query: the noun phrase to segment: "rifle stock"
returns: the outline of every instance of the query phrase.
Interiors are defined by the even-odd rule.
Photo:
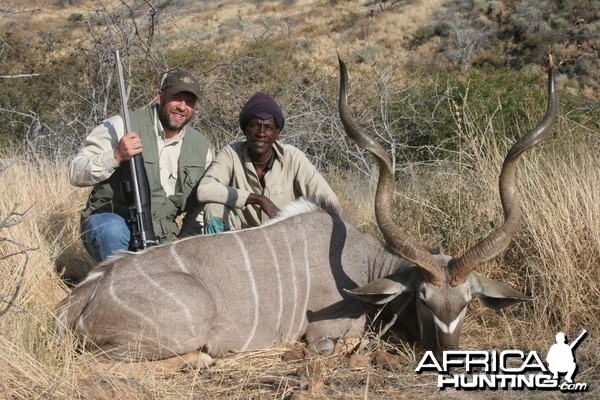
[[[123,182],[121,188],[125,198],[129,205],[130,213],[129,222],[132,234],[132,241],[131,246],[134,251],[146,248],[157,243],[153,227],[151,208],[151,194],[145,168],[142,153],[136,155],[129,160],[131,175],[131,182]],[[122,105],[122,117],[124,121],[125,132],[130,132],[131,130],[127,100],[119,52],[117,49],[115,53],[120,96]]]

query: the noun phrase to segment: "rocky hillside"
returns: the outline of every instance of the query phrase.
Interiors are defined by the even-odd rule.
[[[17,142],[26,140],[34,148],[38,137],[60,137],[67,153],[77,147],[84,132],[111,113],[118,112],[114,73],[114,49],[120,49],[127,64],[126,70],[132,106],[143,105],[156,87],[157,76],[169,68],[184,66],[206,79],[206,98],[203,107],[211,135],[225,140],[235,128],[235,116],[242,101],[254,90],[267,90],[284,100],[293,114],[313,112],[310,108],[292,109],[305,100],[308,91],[311,98],[323,98],[323,107],[331,107],[337,71],[336,49],[351,60],[357,97],[364,90],[371,90],[361,104],[382,103],[381,94],[436,81],[470,78],[475,74],[500,82],[503,92],[521,76],[534,75],[542,78],[548,52],[559,61],[561,93],[573,95],[574,108],[597,111],[600,70],[600,1],[563,0],[559,1],[485,0],[456,1],[440,0],[255,0],[251,1],[229,0],[12,0],[0,6],[0,74],[2,81],[0,92],[0,135]]]
[[[599,66],[598,51],[600,31],[600,2],[570,0],[533,2],[516,0],[491,1],[397,0],[263,0],[245,1],[233,0],[211,1],[173,0],[130,1],[102,0],[13,0],[1,8],[0,22],[4,73],[17,73],[19,67],[34,69],[43,66],[20,59],[22,66],[13,61],[19,55],[10,52],[25,44],[48,57],[58,57],[90,40],[90,25],[109,25],[120,18],[138,19],[137,31],[122,34],[139,35],[138,41],[173,47],[193,41],[218,52],[242,52],[246,46],[257,41],[273,39],[289,42],[300,59],[317,64],[330,62],[336,47],[351,51],[373,64],[383,58],[401,60],[416,66],[434,63],[447,63],[462,70],[485,65],[517,67],[537,62],[551,51],[562,61],[562,71],[570,78],[577,79],[582,89],[597,89]]]

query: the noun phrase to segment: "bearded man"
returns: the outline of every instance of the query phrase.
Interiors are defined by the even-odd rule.
[[[89,133],[82,148],[70,163],[70,184],[80,187],[93,186],[85,208],[81,211],[81,228],[83,245],[92,257],[100,262],[116,251],[130,249],[133,240],[130,226],[127,222],[130,214],[129,204],[121,187],[123,181],[132,180],[128,161],[135,155],[142,154],[151,195],[151,210],[154,233],[160,243],[164,243],[201,232],[201,207],[195,197],[196,187],[205,170],[212,160],[212,150],[209,142],[204,135],[190,126],[200,94],[200,85],[197,79],[187,71],[177,69],[165,74],[154,101],[149,106],[130,113],[131,132],[125,132],[124,121],[121,115],[110,117]],[[185,214],[180,228],[176,221],[178,216]]]

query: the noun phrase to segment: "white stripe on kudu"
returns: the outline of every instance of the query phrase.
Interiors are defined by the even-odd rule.
[[[196,328],[194,323],[194,319],[189,308],[182,298],[178,293],[174,293],[170,291],[164,287],[157,281],[147,274],[143,267],[136,263],[136,269],[140,274],[140,276],[161,292],[163,293],[171,300],[182,310],[184,314],[192,336],[196,336]]]
[[[189,270],[186,268],[185,263],[179,255],[176,248],[178,243],[176,240],[170,248],[170,253],[174,260],[177,267],[185,273],[190,274]]]
[[[239,236],[238,232],[234,232],[232,235],[236,240],[240,248],[240,250],[244,260],[244,265],[249,278],[249,282],[254,300],[255,307],[254,312],[254,320],[248,336],[243,348],[240,350],[243,351],[247,350],[254,337],[256,333],[259,321],[259,297],[256,284],[255,278],[253,274],[251,261],[248,253],[246,249],[245,245]]]
[[[121,307],[128,312],[134,315],[138,318],[143,321],[149,326],[157,330],[158,330],[158,320],[151,318],[131,307],[125,302],[121,300],[115,289],[115,284],[114,286],[115,280],[110,279],[109,288],[109,293],[112,299]]]
[[[308,247],[308,243],[305,230],[303,225],[300,231],[302,235],[303,247],[304,274],[306,282],[306,286],[304,300],[304,304],[302,308],[301,317],[296,336],[297,337],[301,336],[303,325],[304,319],[304,315],[306,315],[310,294],[311,277],[309,260]]]
[[[293,337],[292,332],[295,322],[297,318],[298,306],[298,286],[296,274],[295,260],[294,257],[287,232],[282,225],[283,231],[281,241],[285,243],[288,253],[290,269],[292,281],[292,287],[293,293],[292,297],[293,301],[293,307],[289,324],[286,339]]]
[[[104,276],[104,271],[95,271],[97,272],[92,272],[79,284],[86,284],[90,282],[98,279]]]
[[[277,277],[278,287],[278,311],[277,315],[276,324],[275,324],[277,332],[281,332],[282,328],[281,326],[282,322],[283,310],[283,295],[284,297],[283,288],[283,284],[281,276],[281,268],[276,251],[269,237],[265,235],[264,230],[260,230],[268,247],[272,255],[273,260],[275,268],[274,269]]]

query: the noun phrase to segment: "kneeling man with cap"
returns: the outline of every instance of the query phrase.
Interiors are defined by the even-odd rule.
[[[142,153],[151,196],[151,209],[154,232],[159,242],[166,243],[178,238],[201,233],[201,209],[196,200],[195,189],[206,168],[212,159],[210,144],[207,138],[188,124],[193,118],[200,91],[200,85],[196,78],[185,70],[174,70],[164,75],[161,85],[151,106],[130,113],[131,132],[125,132],[124,121],[120,115],[109,118],[90,132],[82,148],[72,161],[70,167],[70,182],[77,187],[93,186],[87,203],[81,214],[82,239],[85,248],[95,260],[102,261],[118,250],[127,250],[132,244],[131,229],[127,221],[129,217],[129,205],[120,188],[122,181],[132,180],[129,160],[135,155]],[[176,222],[177,216],[185,213],[181,228]]]

